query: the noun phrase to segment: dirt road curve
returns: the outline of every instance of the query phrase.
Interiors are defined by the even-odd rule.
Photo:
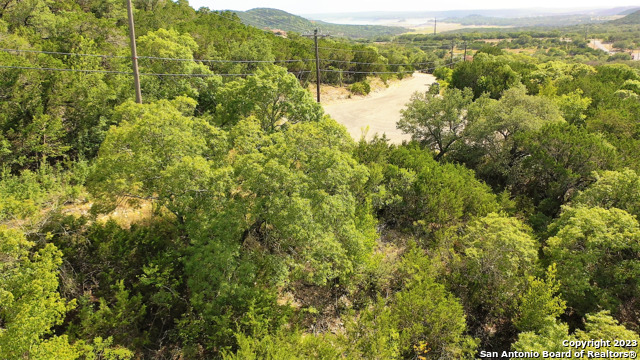
[[[376,133],[386,133],[388,138],[395,144],[411,138],[396,128],[396,124],[401,116],[400,112],[410,100],[412,94],[417,91],[424,93],[436,78],[429,74],[415,73],[412,77],[393,84],[388,88],[364,98],[350,99],[323,105],[325,111],[338,122],[346,126],[352,137],[356,140],[360,139],[365,128],[369,126],[367,138],[371,138]]]
[[[611,52],[601,41],[597,40],[594,40],[592,41],[595,48],[603,51],[607,53],[607,54],[611,54]]]

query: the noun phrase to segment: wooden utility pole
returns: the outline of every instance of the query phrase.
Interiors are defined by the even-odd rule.
[[[451,47],[451,54],[450,67],[453,68],[453,64],[454,50],[454,43],[452,40]]]
[[[314,32],[315,56],[316,70],[317,95],[317,102],[320,103],[320,86],[321,82],[320,73],[319,54],[318,45],[318,29],[315,29]]]
[[[136,102],[142,104],[142,99],[140,83],[137,54],[135,38],[135,34],[133,14],[133,9],[131,0],[127,0],[128,17],[129,25],[130,43],[131,49],[132,65],[134,78],[134,82],[136,97]]]
[[[319,104],[321,100],[320,97],[320,84],[321,84],[319,56],[318,43],[318,37],[327,37],[330,35],[319,35],[318,33],[318,29],[315,29],[313,35],[309,34],[303,35],[301,36],[309,37],[313,37],[314,39],[315,48],[316,68],[316,79],[317,87],[316,85],[317,95],[317,101]]]
[[[464,60],[466,63],[467,49],[467,43],[465,40],[464,45]]]

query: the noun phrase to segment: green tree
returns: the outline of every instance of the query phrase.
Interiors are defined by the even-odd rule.
[[[522,133],[517,140],[519,144],[519,155],[509,175],[509,186],[515,194],[524,194],[538,207],[539,211],[548,216],[553,216],[560,210],[560,206],[568,201],[579,191],[585,188],[592,180],[592,171],[610,169],[616,166],[617,153],[615,148],[600,135],[590,133],[584,129],[566,124],[550,124],[536,132]]]
[[[473,121],[469,122],[464,133],[466,141],[454,155],[458,159],[477,171],[480,177],[498,189],[506,187],[507,179],[511,174],[513,165],[519,155],[516,137],[528,132],[537,130],[548,124],[564,122],[558,108],[549,99],[538,96],[527,95],[525,87],[520,84],[505,91],[499,101],[482,97],[476,100],[470,110]]]
[[[371,306],[360,312],[357,317],[347,322],[347,341],[356,345],[356,350],[351,355],[355,358],[380,359],[416,358],[433,359],[449,358],[464,359],[471,359],[477,346],[477,340],[465,334],[467,330],[464,311],[459,299],[454,296],[441,284],[435,281],[434,261],[424,250],[416,246],[415,242],[411,242],[399,265],[398,278],[403,288],[386,300],[381,297]]]
[[[462,298],[468,313],[474,318],[473,322],[504,318],[511,319],[515,313],[519,295],[527,289],[527,278],[535,273],[537,257],[537,242],[532,238],[530,229],[516,219],[493,213],[472,221],[460,231],[461,235],[455,236],[445,242],[451,247],[455,270],[451,274],[450,284],[458,295]]]
[[[439,160],[459,141],[463,140],[463,133],[465,128],[470,123],[469,108],[473,99],[473,95],[470,89],[460,90],[453,88],[445,90],[442,96],[428,92],[423,94],[417,93],[412,96],[411,101],[402,112],[402,117],[396,126],[404,132],[411,135],[413,140],[417,141],[436,152],[435,159]]]
[[[566,302],[557,296],[560,288],[560,284],[556,279],[557,268],[554,263],[547,270],[546,276],[543,280],[529,275],[527,289],[524,293],[519,295],[519,302],[517,314],[514,320],[514,324],[518,330],[522,332],[531,331],[538,331],[555,324],[557,319],[566,310]]]
[[[230,82],[220,89],[220,99],[215,111],[215,122],[224,127],[231,127],[243,118],[253,115],[259,120],[264,131],[272,131],[284,125],[289,125],[304,121],[319,121],[323,114],[322,108],[314,101],[309,93],[301,87],[294,75],[290,74],[282,67],[273,66],[268,68],[256,70],[256,75]]]
[[[371,187],[373,205],[378,209],[379,218],[389,225],[420,234],[425,232],[429,233],[457,223],[467,221],[474,216],[483,216],[498,209],[496,198],[487,185],[477,180],[473,172],[460,165],[438,163],[429,154],[415,146],[404,146],[388,153],[388,159],[379,167],[374,165],[372,172],[379,174],[377,183],[372,183]]]
[[[563,323],[555,323],[535,332],[532,331],[520,333],[517,340],[512,346],[513,350],[518,351],[531,351],[566,352],[570,349],[562,345],[563,341],[586,341],[597,339],[623,339],[631,341],[640,341],[638,334],[626,328],[613,319],[607,311],[602,311],[594,314],[586,314],[585,330],[577,329],[575,333],[571,334],[567,325]],[[585,354],[583,359],[593,358],[593,356],[588,356],[586,352],[593,352],[606,358],[605,351],[620,352],[626,352],[635,351],[635,349],[621,349],[620,347],[610,346],[597,347],[595,346],[584,346]],[[511,358],[515,360],[519,358]]]
[[[474,57],[474,61],[470,62],[460,62],[455,67],[451,77],[451,86],[461,90],[468,87],[472,89],[474,98],[480,97],[483,93],[487,93],[492,99],[498,99],[505,90],[515,85],[519,82],[520,76],[510,66],[507,62],[504,56],[496,56],[483,53],[479,53]]]
[[[189,34],[181,34],[174,30],[159,29],[141,36],[137,40],[139,55],[156,57],[160,59],[152,59],[144,58],[140,59],[140,73],[170,74],[183,74],[176,76],[143,76],[141,82],[143,97],[148,101],[163,99],[172,99],[178,96],[186,96],[197,99],[207,87],[207,83],[217,81],[215,77],[211,77],[212,73],[205,65],[195,62],[193,54],[197,51],[198,45]],[[175,61],[165,60],[165,58],[183,59],[181,61]]]
[[[182,220],[187,215],[190,201],[197,198],[199,193],[210,191],[217,178],[224,179],[226,170],[224,165],[217,169],[211,168],[211,163],[222,156],[227,149],[226,134],[200,118],[191,117],[195,107],[195,101],[188,98],[179,98],[173,101],[162,100],[156,103],[142,105],[128,102],[115,109],[115,116],[120,126],[111,128],[101,148],[95,169],[90,180],[89,187],[97,199],[95,207],[96,211],[108,212],[116,206],[119,201],[125,200],[133,204],[141,200],[157,200],[171,210]]]
[[[602,308],[615,312],[627,302],[637,298],[640,287],[639,279],[640,241],[640,228],[636,219],[625,211],[614,208],[608,210],[601,208],[575,207],[577,208],[565,208],[561,215],[550,227],[548,231],[552,236],[547,240],[544,252],[548,262],[558,263],[558,279],[561,284],[560,290],[569,307],[581,315]]]
[[[624,169],[620,171],[607,171],[599,172],[594,174],[595,182],[578,194],[571,203],[578,206],[595,207],[599,207],[607,209],[616,208],[623,210],[640,219],[640,176],[634,171],[630,169]]]
[[[46,341],[44,337],[52,334],[52,327],[61,324],[67,311],[75,307],[75,301],[68,302],[62,299],[57,291],[58,285],[58,277],[57,270],[62,262],[62,254],[53,244],[48,244],[37,252],[31,252],[35,244],[26,240],[21,232],[0,226],[0,271],[3,275],[0,279],[0,357],[9,359],[31,357],[47,350],[50,354],[47,358],[60,358],[73,359],[77,357],[66,337],[51,336]]]

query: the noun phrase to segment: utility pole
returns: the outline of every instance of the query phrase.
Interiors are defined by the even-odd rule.
[[[131,0],[128,0],[127,3],[128,15],[129,27],[130,41],[132,61],[132,65],[134,78],[134,82],[136,95],[136,102],[140,104],[142,103],[142,99],[140,83],[137,54],[135,38],[135,34],[133,14],[133,9],[132,5]]]
[[[434,17],[434,30],[433,34],[436,35],[437,21],[437,17]]]
[[[464,60],[466,63],[467,49],[467,43],[465,40],[464,45]]]
[[[317,98],[317,102],[320,103],[320,86],[321,82],[320,71],[318,43],[318,37],[327,37],[330,35],[322,35],[318,34],[318,30],[317,27],[314,31],[313,35],[309,34],[302,35],[302,36],[309,37],[313,37],[314,39],[315,48],[316,68]]]
[[[451,55],[450,68],[453,68],[453,64],[454,50],[454,43],[452,40],[451,47]]]

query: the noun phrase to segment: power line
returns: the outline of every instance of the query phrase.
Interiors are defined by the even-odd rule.
[[[374,53],[378,51],[376,50],[356,50],[340,48],[321,47],[317,47],[320,49],[330,50],[334,50],[347,51],[355,53]]]
[[[257,75],[254,73],[247,73],[225,74],[219,74],[215,73],[209,74],[191,74],[185,73],[181,74],[177,73],[142,73],[139,75],[150,76],[166,76],[189,77],[199,77],[222,76],[252,76]],[[293,74],[298,73],[308,73],[312,71],[294,71],[292,72],[288,72]]]
[[[385,63],[379,63],[361,62],[357,62],[342,60],[320,59],[320,61],[326,61],[340,63],[356,64],[371,65],[376,65],[397,66],[403,66],[424,65],[429,64],[436,63],[436,61],[423,62],[419,63],[393,63],[389,64]]]
[[[235,60],[213,59],[199,59],[177,58],[154,57],[152,56],[139,56],[138,59],[150,59],[172,61],[190,61],[208,63],[279,63],[302,62],[306,62],[313,61],[313,59],[297,59],[275,60]]]
[[[79,56],[91,57],[112,58],[123,58],[127,59],[131,57],[126,56],[108,55],[92,54],[74,53],[62,52],[46,51],[34,50],[16,49],[12,49],[0,48],[0,51],[6,52],[29,53],[49,54],[56,55]]]
[[[75,69],[63,68],[37,67],[15,66],[10,66],[0,65],[0,69],[11,69],[28,70],[51,71],[73,72],[92,73],[123,74],[121,75],[132,75],[132,72],[104,70]],[[257,75],[254,73],[238,73],[220,74],[216,73],[206,74],[173,73],[140,73],[141,76],[164,76],[187,77],[200,77],[223,76],[250,76]],[[290,73],[309,73],[312,71],[305,70],[303,71],[296,71]]]
[[[208,63],[274,63],[305,62],[314,61],[314,59],[301,59],[269,60],[235,60],[213,59],[198,59],[157,57],[151,56],[138,56],[137,59],[149,59],[173,61],[190,61]],[[0,48],[0,50],[9,53],[13,52],[22,53],[35,53],[59,55],[76,56],[98,57],[103,58],[117,58],[128,59],[131,57],[125,56],[93,54],[72,53],[64,52],[58,52],[34,50],[12,49]]]
[[[137,56],[138,59],[160,60],[171,61],[181,61],[186,62],[190,61],[206,63],[283,63],[306,62],[314,61],[314,59],[293,59],[271,60],[237,60],[215,59],[178,58],[161,57],[151,56]],[[78,56],[92,57],[129,59],[130,57],[126,56],[95,54],[74,53],[66,52],[60,52],[33,50],[17,49],[0,48],[0,51],[10,53],[14,52],[19,53],[35,53],[55,55]],[[434,61],[415,63],[394,63],[390,64],[363,62],[358,62],[343,60],[321,59],[319,61],[328,61],[340,63],[371,65],[405,66],[412,65],[422,65],[436,62]],[[372,50],[355,50],[318,47],[320,49],[327,49],[342,50],[354,52],[372,52]]]
[[[344,70],[322,69],[319,71],[323,72],[335,72],[351,74],[398,74],[407,73],[420,72],[433,70],[439,67],[431,67],[427,68],[407,71],[387,71],[389,72],[383,71],[378,72],[376,71],[352,71]],[[462,61],[460,60],[441,65],[442,66],[449,66]]]
[[[73,72],[96,73],[120,74],[132,75],[132,72],[115,71],[107,70],[96,70],[80,69],[58,68],[51,68],[47,67],[43,68],[34,67],[16,66],[8,66],[0,65],[0,68],[9,69],[33,70],[52,71],[66,71]]]

